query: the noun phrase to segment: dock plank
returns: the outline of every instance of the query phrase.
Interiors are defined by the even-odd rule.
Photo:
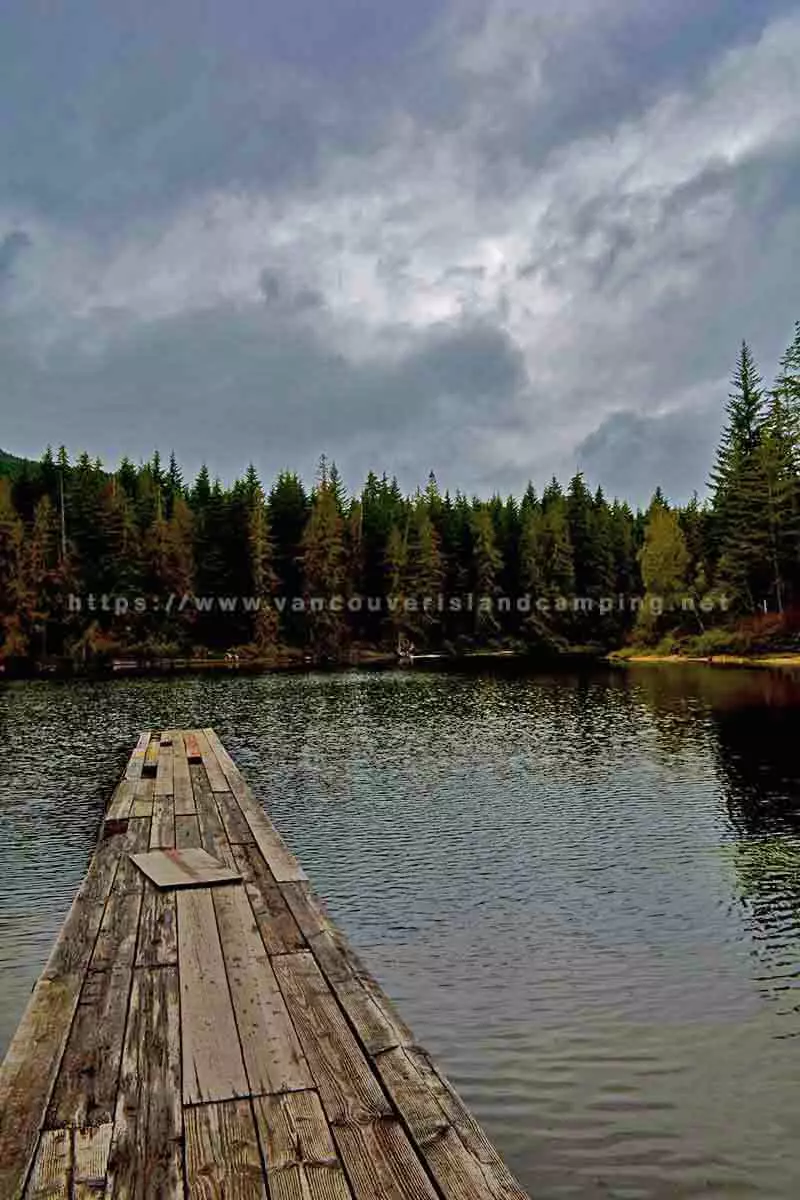
[[[150,881],[146,879],[136,960],[136,967],[150,967],[172,965],[177,967],[178,961],[177,936],[177,915],[175,893],[159,889]]]
[[[125,778],[136,782],[141,778],[147,750],[151,740],[151,731],[147,730],[140,733],[138,740],[125,769]]]
[[[153,813],[150,838],[150,849],[175,849],[175,821],[174,796],[170,793],[160,793],[154,792]]]
[[[134,802],[130,815],[135,818],[152,817],[155,780],[151,778],[138,780],[135,786]]]
[[[307,879],[305,872],[278,833],[223,746],[213,729],[204,729],[203,734],[231,791],[235,797],[250,827],[256,842],[277,882],[302,881]]]
[[[136,969],[134,975],[108,1168],[107,1197],[128,1200],[145,1200],[154,1195],[161,1200],[184,1200],[182,1152],[183,1124],[181,1098],[180,1011],[178,972],[174,967],[153,969]]]
[[[158,739],[154,738],[147,746],[142,764],[141,773],[142,777],[156,778],[160,749],[160,744]]]
[[[82,976],[77,973],[54,980],[39,980],[0,1070],[0,1197],[15,1198],[19,1195],[36,1148],[44,1115],[77,1005]]]
[[[389,1095],[396,1105],[421,1152],[445,1200],[526,1200],[525,1194],[462,1103],[444,1084],[440,1078],[432,1085],[431,1076],[435,1075],[423,1053],[398,1048],[380,1055],[377,1061],[380,1074]]]
[[[211,789],[215,792],[225,792],[229,790],[229,783],[214,751],[210,745],[206,731],[197,730],[195,734],[196,743],[199,748]]]
[[[196,1200],[268,1200],[258,1137],[249,1100],[241,1100],[195,1106],[187,1109],[185,1115],[186,1158],[188,1196]]]
[[[254,1101],[255,1116],[267,1166],[267,1176],[272,1200],[349,1200],[352,1196],[317,1093],[311,1090],[276,1096],[257,1097]]]
[[[196,814],[175,814],[175,841],[177,849],[202,848],[202,843],[199,824]]]
[[[308,948],[306,941],[277,883],[256,846],[238,845],[232,848],[236,868],[241,873],[263,942],[270,955],[290,953]]]
[[[234,870],[235,864],[232,849],[228,840],[204,766],[200,765],[190,767],[193,790],[195,798],[197,816],[200,828],[202,848]]]
[[[29,1181],[24,1194],[26,1200],[70,1200],[70,1182],[72,1167],[72,1154],[71,1131],[67,1129],[46,1130],[41,1136]]]
[[[154,792],[155,799],[161,796],[174,796],[174,753],[172,741],[162,737],[158,754]]]
[[[181,996],[181,1023],[183,1066],[183,1098],[185,1105],[245,1097],[249,1092],[217,928],[211,889],[197,888],[177,893],[178,929],[178,950]]]
[[[84,984],[46,1118],[49,1127],[67,1126],[94,1127],[113,1121],[132,971],[130,964],[103,971],[89,972]]]
[[[175,731],[173,742],[173,777],[176,817],[192,816],[195,812],[195,806],[184,736],[181,732]]]
[[[73,1200],[96,1200],[105,1193],[106,1175],[113,1131],[113,1123],[108,1123],[95,1128],[74,1130],[73,1188]]]
[[[223,955],[251,1094],[282,1092],[312,1088],[313,1080],[287,1008],[258,930],[244,887],[217,888],[213,897]]]
[[[289,1011],[291,1015],[328,1119],[331,1123],[366,1122],[393,1114],[381,1087],[334,996],[310,952],[273,957],[272,964]]]

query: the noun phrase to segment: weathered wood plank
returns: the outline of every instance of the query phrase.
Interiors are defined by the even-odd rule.
[[[102,971],[90,971],[84,985],[47,1114],[46,1124],[51,1127],[70,1125],[94,1127],[113,1121],[131,980],[132,968],[128,965]]]
[[[151,778],[140,779],[135,786],[135,793],[131,816],[137,818],[152,817],[155,780]]]
[[[363,1123],[349,1122],[334,1126],[333,1133],[338,1150],[349,1177],[356,1200],[438,1200],[437,1193],[417,1153],[397,1119],[383,1119]]]
[[[89,967],[90,971],[103,971],[118,966],[132,966],[134,961],[141,903],[142,887],[140,886],[136,891],[112,892],[108,900]]]
[[[223,954],[251,1094],[282,1092],[311,1088],[313,1080],[261,938],[244,887],[216,888],[213,897]]]
[[[125,774],[125,778],[130,780],[137,781],[141,778],[143,768],[146,754],[151,738],[151,731],[143,731],[139,736],[137,743],[126,767]]]
[[[210,889],[199,888],[177,892],[179,966],[181,993],[181,1022],[183,1065],[183,1099],[186,1104],[246,1097],[249,1092],[216,923],[212,893]]]
[[[184,731],[184,743],[187,759],[190,764],[202,764],[202,752],[198,740],[196,731]]]
[[[172,742],[162,740],[159,747],[154,792],[154,796],[157,802],[158,797],[167,796],[174,796],[174,755]]]
[[[229,787],[236,799],[251,829],[256,842],[270,869],[278,882],[301,881],[306,880],[307,876],[295,857],[289,850],[237,769],[213,729],[204,729],[203,735],[218,764],[220,772],[226,781],[225,789]]]
[[[128,856],[145,850],[149,847],[151,821],[148,817],[130,819],[124,839],[112,888],[112,892],[142,893],[143,879],[140,873]]]
[[[186,1160],[188,1194],[192,1200],[266,1200],[267,1193],[258,1138],[249,1101],[241,1100],[195,1106],[186,1109],[185,1116]]]
[[[339,931],[332,927],[308,939],[310,948],[341,1005],[353,1024],[363,1045],[373,1055],[398,1046],[412,1046],[416,1043],[413,1034],[396,1011],[386,995]]]
[[[40,979],[36,987],[0,1069],[0,1196],[13,1200],[20,1194],[32,1158],[36,1150],[39,1132],[76,1007],[83,974],[77,972],[54,980]]]
[[[72,1165],[72,1150],[71,1131],[67,1129],[46,1130],[40,1137],[35,1159],[28,1184],[25,1190],[25,1200],[70,1200],[69,1188]]]
[[[306,941],[262,855],[256,846],[238,845],[232,847],[235,863],[244,880],[249,900],[264,944],[269,954],[290,953],[307,948]]]
[[[109,1123],[92,1129],[76,1129],[74,1135],[73,1200],[94,1200],[103,1195],[105,1189],[106,1175],[114,1124]]]
[[[150,777],[156,779],[160,749],[160,744],[158,740],[154,738],[149,744],[146,749],[141,772],[142,777]]]
[[[177,912],[174,892],[160,890],[147,879],[145,886],[136,960],[136,967],[151,967],[169,965],[177,966],[178,961],[177,938]]]
[[[195,805],[187,756],[184,735],[176,731],[173,741],[173,779],[176,816],[188,816],[195,813]]]
[[[169,794],[154,792],[153,811],[150,840],[150,849],[175,849],[175,825],[174,796]]]
[[[348,1121],[363,1122],[391,1116],[391,1108],[376,1077],[313,957],[308,951],[273,957],[272,964],[329,1121],[334,1124]]]
[[[199,823],[196,814],[175,815],[175,840],[177,849],[201,848],[201,837]]]
[[[389,1095],[396,1105],[421,1152],[445,1200],[527,1200],[526,1196],[478,1125],[452,1090],[437,1074],[423,1052],[399,1048],[379,1055],[377,1061],[379,1072]]]
[[[280,890],[302,933],[309,940],[317,935],[333,930],[333,925],[321,903],[314,895],[307,881],[280,882]]]
[[[178,974],[176,968],[166,968],[135,970],[108,1168],[107,1197],[128,1200],[145,1200],[157,1196],[161,1200],[183,1200],[181,1073],[180,1044],[180,1008]]]
[[[123,778],[115,787],[105,815],[106,823],[125,820],[130,816],[135,794],[136,783],[132,780]]]
[[[197,731],[195,735],[197,744],[199,748],[211,789],[215,792],[224,792],[229,790],[229,784],[216,755],[209,744],[206,731]]]
[[[255,1117],[265,1156],[271,1200],[350,1200],[351,1194],[317,1092],[305,1091],[276,1096],[260,1097],[254,1100]]]
[[[210,854],[235,870],[235,863],[231,847],[226,835],[204,766],[191,766],[190,770],[198,820],[200,826],[202,847]]]
[[[255,839],[253,833],[236,799],[231,791],[215,791],[214,795],[227,837],[231,845],[240,845],[255,844]]]

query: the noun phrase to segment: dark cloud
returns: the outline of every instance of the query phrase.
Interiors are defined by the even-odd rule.
[[[20,256],[32,243],[30,236],[23,230],[13,230],[0,240],[0,285],[3,280],[11,275]]]
[[[287,315],[295,315],[315,310],[324,306],[324,298],[318,290],[306,285],[296,285],[281,272],[273,268],[265,267],[261,272],[259,278],[259,289],[267,306],[272,310]]]
[[[658,416],[645,416],[631,411],[614,413],[577,447],[577,464],[592,484],[607,487],[611,480],[616,495],[645,507],[658,485],[669,498],[682,503],[695,492],[704,493],[714,452],[717,426],[722,412],[713,403],[706,404]]]
[[[499,419],[526,379],[519,351],[502,331],[471,322],[444,324],[431,330],[413,349],[389,365],[381,359],[356,364],[324,345],[312,328],[278,326],[255,309],[237,312],[222,309],[146,324],[131,336],[113,337],[103,354],[58,353],[49,365],[20,354],[11,340],[0,339],[0,356],[5,362],[5,395],[13,399],[14,418],[5,420],[14,445],[37,454],[45,443],[65,441],[74,453],[87,446],[112,461],[124,453],[147,458],[154,448],[178,447],[192,471],[205,459],[214,470],[231,479],[251,458],[266,475],[288,466],[311,471],[321,449],[334,456],[353,486],[375,465],[405,472],[409,486],[416,485],[434,465],[456,472],[446,447],[453,444],[453,421],[467,421],[490,406]],[[415,462],[420,455],[427,465],[418,478]],[[142,411],[154,414],[154,419],[142,421]]]

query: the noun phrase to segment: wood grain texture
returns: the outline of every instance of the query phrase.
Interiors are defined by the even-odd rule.
[[[190,764],[202,764],[202,752],[198,740],[196,731],[184,731],[184,744],[187,760]]]
[[[28,1184],[24,1192],[25,1200],[70,1200],[70,1182],[72,1166],[72,1150],[71,1131],[67,1129],[46,1130],[40,1137],[35,1159]]]
[[[105,815],[106,822],[125,819],[130,815],[135,795],[135,781],[123,778],[115,787]]]
[[[173,849],[175,845],[175,821],[174,798],[173,794],[160,794],[154,791],[153,812],[150,840],[150,849]]]
[[[159,747],[154,792],[154,797],[165,796],[174,796],[174,749],[171,741],[162,740]]]
[[[396,1105],[421,1152],[443,1196],[450,1200],[521,1200],[526,1200],[525,1194],[462,1103],[433,1071],[425,1055],[420,1052],[398,1048],[380,1055],[377,1060],[379,1072],[389,1095]]]
[[[131,812],[131,817],[151,817],[153,810],[153,801],[155,782],[153,778],[139,780],[135,786],[134,800]]]
[[[109,1161],[107,1197],[128,1200],[182,1200],[184,1192],[181,1144],[183,1132],[181,1097],[180,1008],[178,974],[174,967],[135,970]]]
[[[197,730],[195,734],[196,742],[199,748],[211,789],[215,792],[225,792],[229,790],[229,784],[216,755],[210,746],[206,731]]]
[[[222,1100],[247,1096],[249,1092],[216,923],[211,889],[191,889],[177,892],[179,966],[181,993],[181,1022],[183,1065],[183,1101],[188,1104]]]
[[[186,1160],[188,1196],[193,1200],[267,1200],[267,1193],[258,1138],[249,1100],[200,1105],[188,1108],[185,1115]]]
[[[278,884],[256,846],[238,845],[232,848],[236,866],[242,876],[262,939],[269,954],[290,953],[308,948],[306,941],[292,913],[289,908]]]
[[[50,1128],[65,1125],[98,1126],[113,1120],[130,990],[132,968],[121,966],[110,970],[89,973],[83,987],[47,1114],[46,1123]]]
[[[277,882],[306,880],[306,874],[295,857],[289,850],[226,751],[213,729],[204,729],[203,735],[229,788],[235,797],[250,827],[256,842]]]
[[[255,844],[255,839],[253,833],[234,795],[230,790],[220,791],[215,790],[214,794],[218,809],[226,834],[231,845],[240,845]]]
[[[151,738],[151,731],[143,731],[139,736],[137,743],[132,753],[125,770],[125,778],[137,782],[141,777],[146,754]]]
[[[39,979],[0,1070],[0,1197],[17,1200],[37,1145],[39,1132],[76,1007],[83,975],[77,973],[54,980]]]
[[[350,1200],[351,1193],[317,1093],[312,1090],[278,1096],[260,1097],[253,1100],[255,1116],[267,1166],[267,1175],[271,1200]]]
[[[175,840],[177,849],[201,848],[201,837],[199,823],[196,814],[175,815]]]
[[[314,1084],[258,929],[244,886],[216,889],[213,898],[223,955],[251,1094],[270,1093],[310,1088]]]
[[[368,1122],[374,1119],[391,1116],[391,1109],[380,1085],[334,996],[310,953],[302,952],[290,955],[276,956],[271,962],[309,1065],[329,1122]]]
[[[198,820],[200,826],[202,847],[209,853],[233,869],[235,865],[232,849],[228,840],[204,766],[190,766],[191,776]]]
[[[386,995],[339,931],[332,927],[308,939],[310,948],[341,1005],[353,1024],[363,1045],[373,1055],[398,1046],[412,1046],[416,1043],[413,1034],[396,1011]]]
[[[141,773],[142,777],[149,777],[156,778],[160,749],[160,744],[158,740],[151,740],[147,747],[142,764]]]
[[[90,1129],[75,1129],[74,1134],[73,1180],[74,1200],[89,1200],[103,1195],[105,1189],[106,1175],[114,1124],[109,1123]]]
[[[139,934],[136,962],[136,967],[151,967],[169,965],[177,966],[178,961],[177,938],[177,912],[174,892],[160,890],[147,879],[145,886]]]
[[[399,1122],[393,1118],[362,1123],[350,1122],[334,1126],[333,1131],[336,1144],[343,1163],[347,1171],[356,1200],[439,1200],[437,1193],[416,1151]]]
[[[195,805],[187,756],[184,735],[176,730],[173,741],[173,779],[176,817],[193,815],[195,811]]]

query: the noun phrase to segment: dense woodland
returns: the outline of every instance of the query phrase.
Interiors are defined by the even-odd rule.
[[[589,489],[579,473],[564,487],[554,478],[539,495],[531,484],[522,497],[484,499],[440,491],[432,474],[425,490],[405,496],[394,479],[370,473],[359,495],[347,495],[336,467],[323,459],[313,487],[284,471],[266,491],[254,467],[227,489],[204,468],[192,483],[184,479],[175,455],[136,466],[125,458],[114,472],[85,453],[72,463],[63,449],[34,463],[0,455],[0,654],[8,661],[103,661],[111,657],[192,655],[230,651],[267,661],[290,651],[336,662],[370,648],[392,649],[407,639],[419,650],[514,649],[525,652],[606,649],[632,643],[708,653],[795,642],[800,604],[800,322],[771,385],[766,385],[746,344],[742,345],[722,421],[724,427],[704,500],[673,507],[658,489],[645,513]],[[223,598],[208,610],[185,597]],[[239,597],[235,611],[224,611],[227,597]]]

